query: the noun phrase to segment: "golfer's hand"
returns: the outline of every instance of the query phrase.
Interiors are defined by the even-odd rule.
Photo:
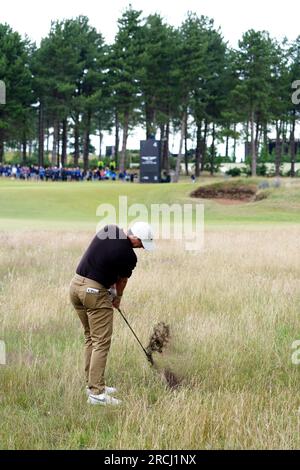
[[[113,307],[117,309],[120,307],[121,299],[120,297],[115,297],[112,302]]]

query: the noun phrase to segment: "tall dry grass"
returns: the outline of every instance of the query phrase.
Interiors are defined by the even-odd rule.
[[[109,449],[250,449],[299,448],[300,368],[291,363],[293,341],[300,338],[300,228],[281,228],[270,229],[209,231],[206,235],[204,253],[193,254],[186,252],[177,243],[160,243],[158,251],[153,254],[138,252],[139,262],[125,294],[123,308],[134,328],[146,344],[154,324],[162,320],[171,325],[172,341],[167,355],[158,358],[158,364],[171,366],[172,370],[185,379],[179,391],[168,391],[159,374],[151,369],[123,320],[115,313],[114,333],[107,371],[108,383],[118,387],[123,404],[120,408],[91,408],[86,403],[83,375],[83,342],[80,324],[68,301],[68,286],[77,263],[92,235],[87,233],[1,233],[0,240],[0,338],[5,340],[8,353],[8,364],[0,367],[0,449],[104,448]]]

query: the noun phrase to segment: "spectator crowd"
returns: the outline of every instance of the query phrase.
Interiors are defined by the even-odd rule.
[[[23,180],[48,181],[94,181],[109,180],[114,181],[118,180],[135,182],[133,181],[137,176],[136,174],[125,172],[117,172],[113,167],[99,168],[92,169],[85,171],[79,167],[69,168],[61,168],[54,166],[45,167],[30,165],[32,166],[10,165],[7,164],[3,165],[0,164],[0,177]]]

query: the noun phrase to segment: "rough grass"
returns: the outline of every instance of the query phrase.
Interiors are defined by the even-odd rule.
[[[8,352],[8,365],[0,367],[0,448],[5,449],[228,449],[296,449],[300,446],[299,405],[300,368],[291,363],[292,342],[300,337],[299,305],[300,301],[300,227],[293,226],[279,229],[211,230],[206,233],[205,253],[189,254],[177,243],[159,243],[159,250],[152,254],[138,252],[139,263],[126,291],[123,307],[131,323],[146,344],[153,325],[161,320],[170,324],[173,334],[172,345],[167,355],[159,358],[160,364],[169,366],[186,380],[179,391],[167,391],[159,375],[151,369],[123,321],[115,312],[114,335],[107,371],[108,383],[117,387],[124,404],[118,409],[88,407],[84,391],[83,368],[83,340],[80,324],[68,301],[68,285],[78,260],[90,239],[92,232],[10,232],[0,234],[0,338],[5,340]]]

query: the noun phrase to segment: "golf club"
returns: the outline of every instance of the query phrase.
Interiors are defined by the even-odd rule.
[[[146,350],[143,346],[141,342],[137,336],[133,329],[130,325],[126,318],[122,312],[120,308],[117,308],[117,309],[131,331],[135,337],[142,349],[151,365],[153,366],[154,364],[152,356],[152,354],[147,352]]]

